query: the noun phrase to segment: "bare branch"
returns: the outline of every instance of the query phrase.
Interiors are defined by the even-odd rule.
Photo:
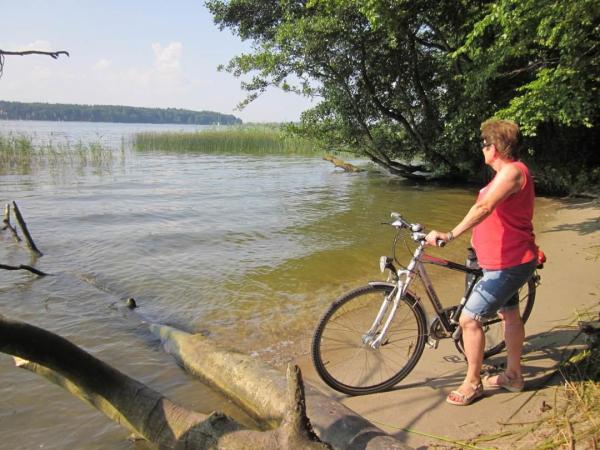
[[[53,59],[57,59],[62,53],[68,57],[71,55],[66,51],[56,51],[52,52],[32,50],[26,51],[19,51],[15,52],[9,51],[5,51],[0,49],[0,55],[23,56],[35,54],[51,56]]]
[[[0,77],[2,76],[4,67],[5,56],[16,56],[39,55],[44,55],[52,57],[53,59],[57,59],[61,55],[65,55],[68,57],[70,56],[68,52],[63,50],[59,51],[40,51],[36,50],[18,51],[7,51],[0,49]]]
[[[2,231],[6,229],[9,229],[12,233],[16,241],[20,243],[21,239],[18,234],[16,229],[14,228],[10,222],[10,204],[6,204],[4,212],[3,224]]]
[[[12,266],[3,264],[0,264],[0,269],[9,270],[26,270],[31,272],[39,276],[47,276],[48,274],[44,272],[27,265]]]

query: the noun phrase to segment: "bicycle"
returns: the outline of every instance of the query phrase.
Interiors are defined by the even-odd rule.
[[[437,348],[440,339],[452,338],[459,352],[464,353],[458,318],[474,286],[484,273],[478,266],[472,267],[429,255],[425,251],[426,245],[424,227],[417,223],[408,223],[397,213],[392,213],[393,222],[387,223],[396,229],[392,250],[392,257],[384,256],[380,258],[381,273],[388,271],[388,281],[375,281],[346,293],[333,302],[319,321],[312,340],[311,352],[314,365],[321,379],[333,389],[349,395],[364,395],[383,391],[397,384],[410,373],[420,359],[426,344],[431,348]],[[465,293],[459,304],[447,308],[443,307],[427,273],[426,264],[466,273]],[[482,323],[486,338],[484,358],[497,354],[504,348],[502,320],[497,316]],[[531,314],[540,277],[536,270],[532,276],[517,293],[522,321],[526,322]],[[398,243],[404,229],[409,231],[411,239],[418,244],[407,267],[403,266],[395,256]],[[410,289],[416,278],[420,279],[426,295],[429,299],[435,313],[433,320],[429,321],[421,299]],[[438,241],[438,246],[444,246],[444,241]]]

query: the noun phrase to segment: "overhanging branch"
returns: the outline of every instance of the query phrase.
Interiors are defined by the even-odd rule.
[[[68,52],[63,50],[59,51],[41,51],[37,50],[17,51],[7,51],[0,49],[0,77],[2,76],[4,67],[5,56],[17,56],[40,55],[44,55],[52,57],[53,59],[57,59],[61,55],[65,55],[68,57],[70,56]]]

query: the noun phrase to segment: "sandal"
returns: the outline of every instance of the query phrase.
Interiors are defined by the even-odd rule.
[[[469,405],[479,398],[483,396],[484,392],[483,385],[480,383],[476,385],[472,385],[474,391],[469,395],[464,394],[457,390],[451,391],[449,395],[447,396],[446,401],[451,404],[461,406],[465,406]]]
[[[523,377],[517,378],[512,378],[508,377],[504,371],[496,375],[489,375],[483,378],[483,383],[486,388],[502,388],[507,390],[511,392],[519,392],[523,391],[525,385]],[[494,377],[496,377],[495,381],[490,380]]]

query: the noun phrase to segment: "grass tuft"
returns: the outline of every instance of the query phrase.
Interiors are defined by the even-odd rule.
[[[81,169],[88,167],[99,169],[109,168],[112,164],[114,156],[112,151],[98,143],[85,144],[81,142],[73,145],[69,144],[54,144],[50,143],[39,145],[33,145],[31,137],[24,135],[0,135],[0,174],[30,174],[49,169],[58,171],[62,169]]]

